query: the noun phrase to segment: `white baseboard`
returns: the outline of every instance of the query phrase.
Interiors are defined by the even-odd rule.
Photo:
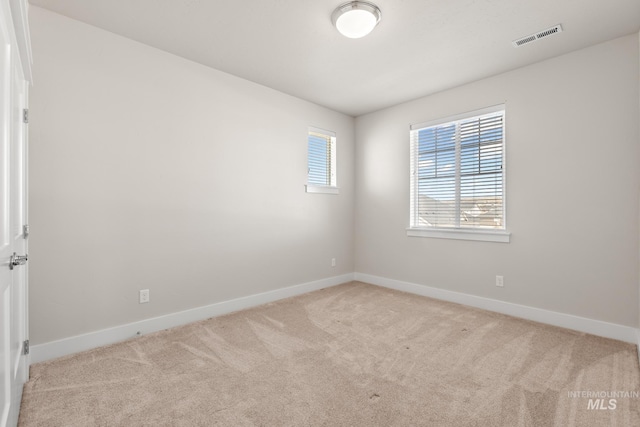
[[[638,344],[640,364],[640,330],[635,328],[537,308],[457,292],[356,272],[248,296],[136,322],[46,343],[31,346],[30,363],[36,363],[110,344],[138,336],[138,331],[142,335],[204,319],[217,316],[322,289],[355,280],[379,286],[470,306],[591,334]]]
[[[547,310],[481,297],[397,280],[356,272],[354,274],[355,280],[405,292],[461,304],[552,325],[600,336],[636,344],[640,347],[640,332],[637,328],[595,320]]]
[[[114,343],[138,336],[138,332],[142,335],[233,312],[286,298],[337,285],[354,280],[354,274],[350,273],[293,286],[235,299],[140,321],[46,343],[31,346],[30,356],[32,364]]]

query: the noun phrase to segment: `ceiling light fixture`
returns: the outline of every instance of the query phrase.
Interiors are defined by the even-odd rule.
[[[365,36],[371,32],[381,19],[381,11],[375,4],[364,1],[350,1],[337,7],[332,14],[332,19],[333,25],[337,28],[340,33],[349,38],[360,38]]]

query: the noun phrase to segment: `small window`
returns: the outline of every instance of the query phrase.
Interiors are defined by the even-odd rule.
[[[333,132],[310,127],[308,131],[308,176],[307,180],[306,191],[312,193],[319,193],[338,194],[336,171],[336,134]]]
[[[416,236],[509,242],[505,226],[504,180],[504,104],[486,109],[441,120],[410,126],[411,160],[411,187],[410,226],[407,235]]]

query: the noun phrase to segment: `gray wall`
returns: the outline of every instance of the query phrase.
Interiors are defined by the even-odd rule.
[[[354,164],[354,119],[32,6],[30,13],[34,59],[34,84],[31,94],[30,156],[30,216],[32,231],[30,242],[30,317],[31,343],[36,344],[239,297],[353,272]],[[338,183],[341,195],[305,194],[307,126],[317,126],[338,133]],[[151,289],[151,303],[138,305],[138,289]],[[330,258],[337,257],[338,267],[331,268]]]
[[[476,295],[634,327],[638,326],[639,240],[640,134],[639,127],[638,35],[634,34],[520,69],[360,117],[356,121],[356,271],[363,273]],[[507,226],[512,235],[510,244],[407,237],[405,232],[409,219],[409,168],[408,133],[409,125],[494,105],[506,102],[506,183]],[[504,275],[505,288],[495,287],[495,275]]]
[[[31,342],[37,344],[174,312],[355,271],[632,326],[639,325],[640,147],[639,37],[632,35],[355,119],[34,7],[30,8],[34,58],[34,86],[31,93],[30,156],[31,167],[30,312]],[[507,106],[507,220],[513,242],[506,244],[406,237],[408,214],[408,125],[505,102]],[[305,193],[307,125],[329,129],[338,133],[338,196]],[[149,287],[152,303],[139,306],[137,291]],[[505,275],[505,288],[495,288],[495,274]],[[332,256],[339,260],[336,268],[329,267]]]

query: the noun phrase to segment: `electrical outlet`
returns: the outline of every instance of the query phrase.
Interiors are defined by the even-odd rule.
[[[504,277],[502,276],[497,275],[496,278],[496,286],[499,287],[504,287]]]
[[[150,293],[149,289],[139,290],[139,302],[140,304],[147,303],[150,301]]]
[[[336,267],[336,258],[332,258],[331,261],[331,265],[332,267]]]

